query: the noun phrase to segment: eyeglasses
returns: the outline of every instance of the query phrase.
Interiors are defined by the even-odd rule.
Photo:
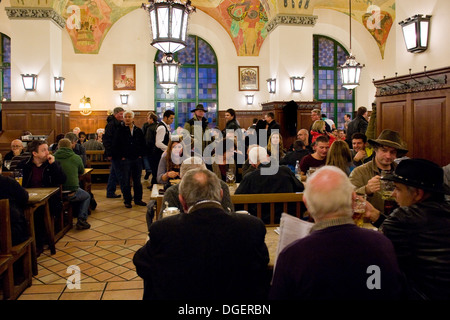
[[[21,145],[13,145],[10,147],[15,148],[19,148],[24,146]]]

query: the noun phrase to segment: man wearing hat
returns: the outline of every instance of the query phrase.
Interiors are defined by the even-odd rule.
[[[193,143],[201,143],[202,147],[202,153],[206,146],[206,141],[203,141],[203,136],[205,132],[208,127],[208,120],[204,116],[206,111],[202,104],[198,104],[195,109],[191,110],[191,112],[194,112],[194,116],[189,120],[185,123],[184,128],[186,130],[190,133],[191,137],[193,137],[195,142]],[[197,122],[201,122],[201,130],[196,132],[195,128],[200,124]],[[200,137],[200,132],[202,133]]]
[[[367,194],[367,200],[377,209],[382,212],[384,212],[384,201],[381,196],[381,185],[380,180],[381,170],[393,171],[397,165],[394,161],[395,159],[404,155],[408,152],[398,132],[387,129],[384,129],[377,139],[369,139],[368,141],[373,147],[375,155],[372,161],[366,163],[354,169],[349,176],[351,182],[356,188],[356,194]]]
[[[411,289],[412,298],[443,300],[450,300],[450,202],[446,200],[444,196],[450,194],[450,187],[444,183],[443,170],[440,166],[430,161],[422,159],[405,159],[400,162],[393,174],[385,176],[383,180],[393,181],[395,185],[393,195],[400,207],[396,209],[387,217],[370,205],[366,204],[366,217],[370,218],[373,222],[378,224],[383,220],[380,229],[393,243],[399,262],[400,267],[406,276]]]

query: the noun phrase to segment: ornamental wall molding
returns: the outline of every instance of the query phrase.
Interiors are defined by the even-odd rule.
[[[269,22],[268,23],[266,27],[267,31],[270,32],[275,29],[278,25],[284,25],[307,26],[313,26],[316,24],[318,16],[310,15],[281,15],[281,14],[276,16]]]
[[[66,24],[66,20],[60,15],[52,8],[17,8],[9,7],[4,9],[5,10],[9,19],[48,19],[52,21],[62,28],[65,28]]]

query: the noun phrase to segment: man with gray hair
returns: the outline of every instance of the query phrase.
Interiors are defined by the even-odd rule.
[[[159,214],[159,218],[163,217],[162,216],[162,212],[166,206],[171,207],[176,207],[181,210],[179,211],[184,213],[183,207],[179,199],[179,183],[171,186],[165,191],[163,201],[163,205]],[[194,169],[206,169],[206,166],[202,158],[197,156],[196,156],[185,159],[180,166],[180,174],[181,180],[187,171]],[[222,180],[220,180],[220,186],[223,192],[223,196],[221,200],[221,204],[223,208],[226,212],[234,212],[234,206],[232,202],[228,185]]]
[[[133,259],[138,275],[144,279],[144,299],[167,300],[243,300],[254,300],[266,298],[270,277],[267,273],[267,265],[269,261],[268,251],[264,241],[266,230],[264,224],[254,216],[226,212],[221,205],[222,191],[219,180],[215,174],[206,169],[191,169],[184,174],[179,187],[179,198],[185,212],[156,221],[150,226],[149,239],[145,246],[138,250]]]
[[[292,243],[281,252],[278,257],[270,294],[271,299],[291,299],[331,300],[340,299],[357,300],[380,299],[398,299],[405,298],[405,282],[399,268],[392,243],[383,234],[355,226],[352,217],[352,203],[356,196],[353,186],[344,172],[336,167],[325,165],[308,178],[303,198],[306,206],[315,223],[309,235]]]
[[[86,166],[87,157],[86,156],[86,150],[84,146],[76,142],[78,141],[78,137],[75,133],[71,132],[69,132],[63,137],[71,141],[72,149],[73,150],[75,154],[79,155],[81,159],[84,166]]]

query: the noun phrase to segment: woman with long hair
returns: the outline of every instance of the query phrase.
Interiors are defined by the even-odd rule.
[[[282,136],[277,132],[275,132],[270,135],[267,146],[267,151],[271,158],[274,159],[278,159],[279,162],[284,156],[285,156],[286,152],[284,149]]]
[[[181,164],[184,159],[183,154],[185,147],[182,141],[182,136],[175,136],[171,136],[167,149],[162,155],[159,163],[157,175],[157,182],[160,184],[165,184],[171,180],[176,179],[180,179],[179,173]],[[179,139],[174,139],[176,137]],[[186,149],[188,151],[190,149]]]
[[[312,137],[311,141],[312,143],[313,144],[317,138],[317,137],[322,135],[324,136],[328,136],[330,143],[330,147],[336,139],[336,137],[326,131],[326,122],[323,120],[316,120],[312,125],[310,133]]]
[[[326,165],[330,165],[338,167],[342,170],[349,176],[351,172],[355,167],[352,162],[352,155],[350,150],[346,141],[340,140],[336,140],[330,147],[328,151],[326,161]]]

